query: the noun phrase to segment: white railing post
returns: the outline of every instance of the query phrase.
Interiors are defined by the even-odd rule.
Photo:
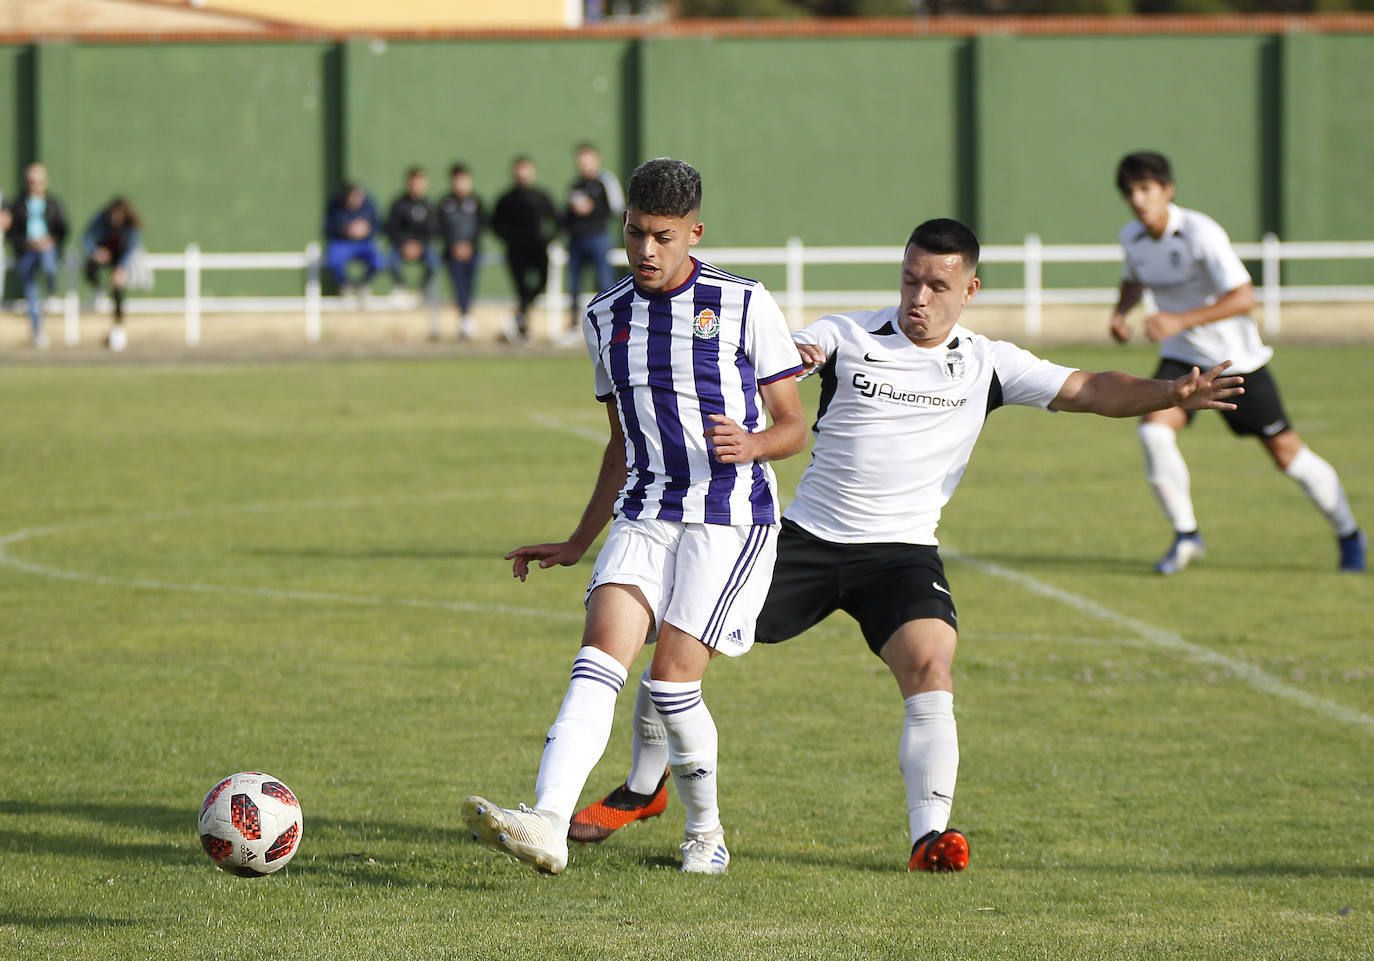
[[[803,239],[793,236],[788,239],[786,245],[786,316],[792,330],[798,330],[804,326],[804,313],[805,291],[804,276],[805,252]]]
[[[185,341],[188,346],[199,345],[201,333],[201,253],[199,245],[193,242],[188,244],[185,250]]]
[[[565,279],[568,254],[565,248],[556,241],[549,243],[549,268],[546,291],[544,299],[548,339],[556,344],[567,328],[566,283]]]
[[[78,286],[79,260],[78,255],[72,252],[65,259],[65,267],[66,281],[64,299],[64,341],[67,346],[76,346],[79,341],[79,330],[80,308]]]
[[[1043,256],[1041,238],[1034,233],[1026,235],[1025,242],[1024,285],[1025,289],[1025,323],[1027,336],[1038,337],[1042,328],[1042,307],[1043,299],[1042,270]]]
[[[1278,335],[1280,328],[1281,275],[1281,246],[1277,233],[1269,232],[1263,235],[1261,243],[1263,253],[1262,260],[1263,305],[1264,309],[1264,330],[1267,335]]]
[[[321,334],[322,293],[321,278],[321,248],[319,243],[311,241],[305,248],[306,264],[305,305],[305,330],[307,343],[315,344],[320,340]]]

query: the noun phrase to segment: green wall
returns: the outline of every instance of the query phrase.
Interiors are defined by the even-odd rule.
[[[317,237],[324,201],[344,176],[364,181],[385,209],[411,163],[429,167],[435,194],[446,188],[446,168],[460,158],[473,166],[479,191],[490,200],[505,187],[512,155],[530,153],[545,187],[561,197],[572,174],[572,146],[593,140],[623,180],[641,158],[674,154],[697,164],[705,178],[708,245],[781,245],[791,234],[824,245],[899,244],[917,220],[951,214],[973,223],[985,243],[1015,243],[1032,231],[1049,243],[1111,242],[1129,215],[1111,183],[1116,160],[1126,151],[1152,146],[1175,162],[1180,202],[1210,212],[1240,241],[1274,229],[1286,239],[1368,239],[1374,191],[1367,158],[1374,153],[1374,34],[1250,33],[1230,35],[694,37],[192,43],[43,43],[0,46],[0,182],[10,194],[28,160],[43,159],[78,226],[115,193],[127,193],[145,216],[150,250],[175,250],[196,239],[205,250],[298,249]],[[211,292],[299,292],[299,277],[206,274]],[[1314,264],[1294,267],[1291,276],[1304,282],[1374,283],[1374,264]],[[887,268],[811,269],[812,286],[879,286],[893,281]],[[1049,269],[1047,283],[1114,284],[1114,267]],[[988,267],[990,283],[1015,283],[1016,269]],[[483,293],[506,290],[501,271],[486,272]],[[169,275],[159,286],[172,293],[180,279]],[[781,274],[760,268],[754,272],[775,283]]]

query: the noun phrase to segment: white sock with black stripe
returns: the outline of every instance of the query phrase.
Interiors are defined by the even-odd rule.
[[[669,752],[666,728],[653,704],[651,693],[650,667],[646,667],[641,676],[637,690],[632,724],[633,728],[630,770],[625,783],[630,791],[644,795],[654,793],[668,763]]]
[[[627,678],[627,670],[610,655],[594,647],[583,646],[573,662],[570,683],[558,715],[548,732],[536,784],[535,809],[560,823],[564,831],[575,810],[579,797],[592,770],[604,752],[611,729],[616,699]]]
[[[672,771],[678,795],[686,810],[686,834],[708,834],[720,829],[717,789],[718,736],[714,720],[701,697],[701,681],[681,682],[650,680],[652,699],[666,729],[669,748],[669,766]]]

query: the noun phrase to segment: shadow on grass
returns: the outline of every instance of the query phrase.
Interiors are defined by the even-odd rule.
[[[197,807],[149,804],[7,800],[0,803],[0,819],[0,853],[29,854],[165,865],[197,865],[206,863],[196,829]],[[479,876],[466,877],[454,884],[452,874],[466,859],[470,849],[465,832],[431,826],[389,822],[307,817],[302,849],[287,871],[327,883],[400,887],[432,886],[477,889],[493,888],[494,882]],[[120,841],[109,837],[111,829],[137,830],[142,837]],[[412,860],[399,861],[388,854],[399,846],[412,853]],[[39,821],[53,817],[77,823],[65,825]]]
[[[113,918],[71,915],[52,915],[24,914],[17,912],[0,910],[0,927],[13,926],[39,929],[81,926],[90,927],[134,927],[142,922],[124,918]]]
[[[238,550],[234,553],[253,557],[350,561],[404,560],[500,560],[508,547],[500,549],[482,549],[476,550],[379,548],[365,549],[313,548],[280,548],[263,547]]]

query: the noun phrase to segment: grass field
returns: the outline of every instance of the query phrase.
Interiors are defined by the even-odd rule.
[[[706,693],[722,735],[722,803],[733,859],[728,877],[682,877],[676,869],[681,806],[596,848],[576,848],[566,875],[545,880],[468,841],[454,814],[465,794],[529,802],[544,732],[557,709],[580,632],[579,599],[591,562],[514,582],[501,555],[512,546],[566,535],[589,493],[605,428],[584,359],[515,355],[337,363],[0,368],[0,959],[642,958],[1365,959],[1374,943],[1374,577],[1336,574],[1334,538],[1294,485],[1209,415],[1184,437],[1210,556],[1172,580],[1148,573],[1169,538],[1142,478],[1132,424],[1015,409],[995,413],[941,530],[962,627],[956,682],[963,759],[954,821],[972,839],[972,866],[959,876],[910,875],[896,749],[902,705],[890,677],[841,616],[791,643],[711,668]],[[1374,348],[1291,348],[1273,365],[1306,440],[1340,469],[1358,514],[1374,520],[1374,393],[1358,372],[1374,369]],[[285,875],[246,881],[215,870],[201,852],[193,827],[201,796],[220,776],[242,769],[269,770],[302,798],[305,841]],[[586,796],[611,788],[624,774],[631,698],[622,696],[616,732]],[[1083,366],[1149,370],[1148,352],[1054,349],[1052,357]],[[779,466],[789,491],[805,458]]]

